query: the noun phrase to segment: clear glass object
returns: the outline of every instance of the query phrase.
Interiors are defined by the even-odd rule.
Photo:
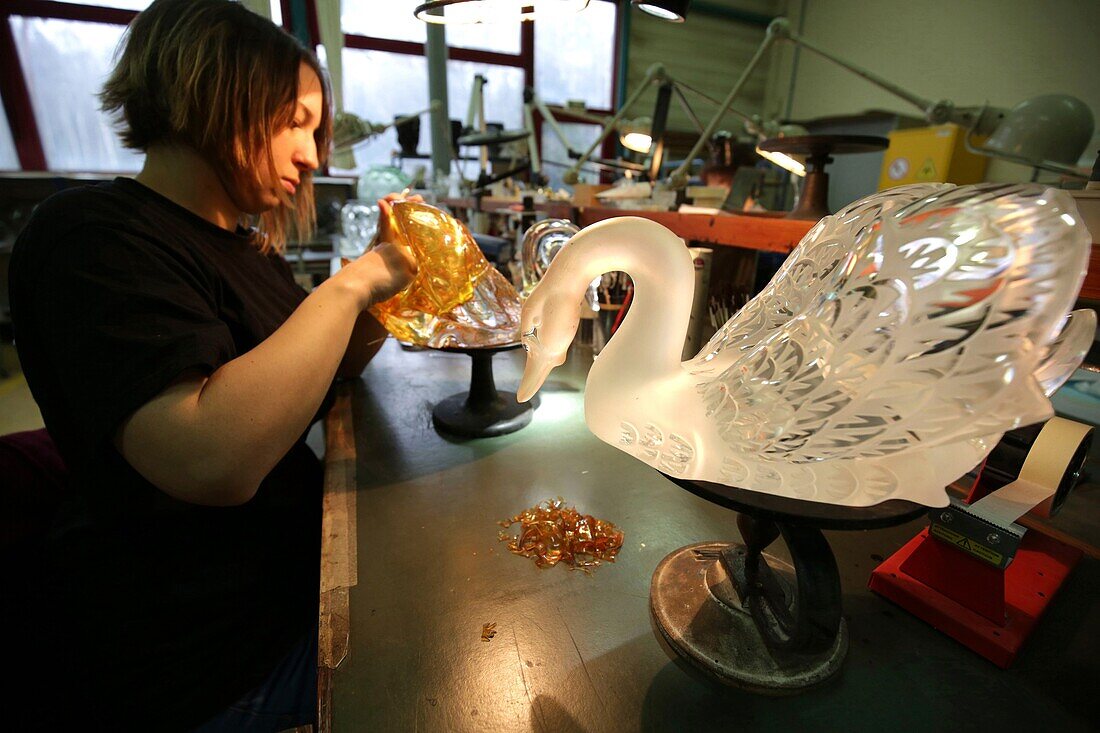
[[[577,328],[576,303],[593,277],[611,270],[625,270],[636,284],[631,310],[589,373],[585,396],[586,424],[601,439],[665,473],[793,498],[850,506],[870,506],[895,497],[935,507],[947,504],[945,487],[981,462],[1006,431],[1053,416],[1049,396],[1074,373],[1094,338],[1097,318],[1091,310],[1071,311],[1083,280],[1092,242],[1069,194],[1035,184],[962,186],[923,184],[877,192],[820,221],[801,241],[769,284],[713,336],[696,357],[681,363],[681,349],[692,303],[693,261],[679,237],[655,222],[631,216],[608,220],[582,230],[560,251],[523,307],[521,333],[528,355],[518,398],[529,399],[565,354]]]
[[[525,232],[521,249],[522,277],[522,287],[521,298],[526,298],[533,290],[557,254],[580,229],[568,219],[544,219],[534,224]],[[599,311],[598,289],[603,277],[597,277],[590,284],[585,293],[584,301],[590,310]]]
[[[343,235],[339,248],[339,252],[342,257],[352,258],[357,257],[366,251],[373,239],[377,231],[380,213],[376,199],[366,200],[354,199],[347,202],[341,209],[341,219]]]
[[[465,226],[447,212],[423,203],[402,200],[394,204],[391,225],[398,242],[411,250],[418,264],[418,273],[408,288],[391,299],[371,308],[371,312],[391,334],[400,340],[423,346],[472,348],[498,346],[517,343],[520,311],[519,295],[509,282],[488,262]]]
[[[356,189],[358,199],[374,202],[392,193],[400,193],[411,184],[411,178],[405,173],[399,169],[391,166],[370,166],[358,179]]]

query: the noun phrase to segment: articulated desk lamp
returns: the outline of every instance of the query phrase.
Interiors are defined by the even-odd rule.
[[[460,146],[480,147],[479,158],[480,162],[479,173],[475,188],[479,190],[490,184],[516,174],[528,168],[529,162],[522,162],[507,171],[489,174],[490,149],[507,143],[528,138],[528,130],[490,130],[485,115],[483,90],[487,80],[483,74],[477,74],[474,78],[474,82],[468,106],[463,133],[457,141]]]
[[[768,27],[764,40],[683,163],[670,175],[669,182],[673,188],[683,187],[688,181],[691,162],[718,128],[722,118],[768,49],[779,40],[793,43],[829,60],[918,108],[930,124],[955,123],[966,130],[966,146],[973,152],[1071,176],[1087,178],[1087,174],[1077,167],[1077,161],[1093,135],[1093,116],[1087,105],[1072,96],[1059,94],[1043,95],[1026,100],[1009,110],[988,106],[958,107],[949,100],[930,100],[910,92],[870,71],[844,60],[820,48],[791,31],[787,18],[776,18]],[[812,140],[821,136],[808,136],[802,140],[791,138],[781,145],[771,141],[759,147],[775,152],[822,152],[821,144]],[[983,145],[974,140],[981,137],[989,137]]]
[[[370,122],[351,112],[340,112],[335,115],[333,126],[333,162],[336,167],[353,170],[356,166],[353,153],[355,147],[376,137],[392,127],[401,127],[425,114],[436,110],[442,105],[438,100],[434,100],[427,108],[406,116],[395,118],[393,122],[384,124]]]
[[[663,65],[658,63],[650,66],[641,82],[613,115],[607,119],[601,132],[588,148],[564,174],[563,181],[568,184],[578,183],[580,167],[589,160],[610,166],[610,161],[593,159],[592,154],[612,130],[620,130],[622,145],[636,151],[649,153],[645,166],[614,166],[644,171],[650,181],[657,181],[664,154],[664,135],[670,103],[674,93],[685,112],[701,130],[703,125],[695,114],[683,93],[683,89],[699,93],[675,80]],[[640,124],[641,120],[630,121],[624,118],[626,111],[630,109],[652,84],[659,84],[653,116],[647,130]]]
[[[532,152],[532,170],[537,177],[542,178],[541,163],[538,158],[533,111],[538,110],[562,145],[571,160],[578,161],[571,169],[578,173],[583,163],[592,163],[600,167],[620,169],[641,173],[647,169],[645,165],[621,159],[611,160],[583,154],[575,149],[556,119],[561,116],[603,126],[601,130],[601,142],[612,129],[620,133],[620,142],[630,150],[644,154],[650,151],[652,122],[649,118],[623,119],[611,123],[606,116],[590,114],[586,111],[547,105],[531,87],[525,91],[525,114],[530,135],[529,146]],[[580,178],[566,173],[565,183],[577,183]],[[599,145],[599,141],[589,149],[593,150]]]

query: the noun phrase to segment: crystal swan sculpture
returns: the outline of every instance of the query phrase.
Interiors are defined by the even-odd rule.
[[[577,305],[593,278],[607,271],[624,270],[635,280],[635,296],[629,313],[590,370],[585,391],[585,420],[595,436],[665,473],[798,499],[864,507],[896,497],[934,507],[948,504],[945,487],[981,462],[1005,431],[1052,417],[1049,396],[1077,369],[1095,334],[1096,316],[1089,310],[1071,312],[1086,270],[1091,240],[1068,194],[1036,185],[978,185],[918,184],[871,195],[822,220],[804,237],[769,284],[712,337],[696,357],[681,363],[681,349],[693,296],[693,265],[683,241],[660,224],[632,216],[603,221],[580,231],[559,253],[523,307],[520,328],[528,358],[517,398],[530,399],[554,367],[563,363],[578,325]]]

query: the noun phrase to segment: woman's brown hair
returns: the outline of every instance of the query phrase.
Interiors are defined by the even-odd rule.
[[[316,57],[296,39],[266,19],[229,0],[157,0],[134,18],[124,39],[125,47],[100,95],[103,110],[120,115],[122,141],[127,147],[143,151],[155,144],[166,143],[190,147],[212,163],[224,178],[261,184],[265,164],[270,181],[279,181],[270,145],[273,136],[292,122],[296,105],[300,63],[305,63],[316,72],[324,91],[321,122],[315,134],[319,163],[325,164],[332,135],[329,85]],[[283,206],[261,214],[256,242],[261,251],[282,251],[289,234],[307,238],[316,223],[312,176],[304,172],[293,200],[280,186],[275,189]]]

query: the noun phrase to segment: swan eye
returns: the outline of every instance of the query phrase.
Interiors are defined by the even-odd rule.
[[[527,340],[529,339],[538,344],[537,326],[533,326],[530,330],[521,334],[521,342],[525,352],[530,352],[530,347]]]

